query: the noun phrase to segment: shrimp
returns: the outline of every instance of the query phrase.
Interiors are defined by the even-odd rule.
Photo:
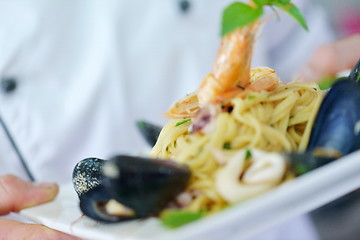
[[[223,37],[219,51],[211,72],[203,80],[198,90],[198,99],[201,106],[213,101],[218,96],[228,91],[240,87],[240,89],[245,87],[249,84],[250,78],[250,70],[254,40],[256,31],[259,25],[259,20],[247,26],[240,28],[228,34]]]
[[[255,34],[261,22],[257,21],[249,25],[238,29],[224,36],[221,43],[219,51],[211,72],[204,78],[196,92],[186,96],[173,104],[165,115],[170,118],[192,118],[199,109],[209,103],[217,104],[224,103],[228,100],[235,97],[246,97],[249,92],[254,91],[259,92],[264,90],[268,91],[273,89],[278,85],[279,79],[274,70],[266,67],[259,67],[250,69],[253,47],[255,39]]]
[[[277,87],[280,80],[275,70],[272,69],[268,67],[252,67],[250,73],[250,82],[248,86],[247,87],[248,90],[259,92],[264,90],[269,91],[273,90]]]
[[[275,70],[268,67],[254,67],[250,69],[249,80],[248,84],[244,87],[240,88],[238,87],[232,88],[219,94],[220,95],[214,96],[213,103],[225,102],[229,99],[236,97],[240,97],[244,98],[251,92],[271,91],[277,87],[280,80]],[[188,95],[173,104],[165,115],[169,118],[176,119],[189,118],[193,118],[201,106],[199,102],[198,95],[195,91],[194,93]],[[217,82],[213,79],[215,86],[217,86]]]
[[[179,100],[171,105],[171,106],[167,113],[165,113],[165,116],[172,119],[179,119],[192,118],[200,107],[198,102],[198,98],[196,92],[189,94]]]
[[[216,59],[211,73],[204,78],[197,92],[186,96],[173,104],[165,115],[166,117],[173,118],[189,118],[193,117],[198,109],[227,91],[237,86],[244,87],[249,83],[250,77],[250,68],[253,44],[256,31],[260,23],[256,22],[248,26],[236,30],[224,36]]]
[[[276,73],[276,71],[268,67],[255,67],[250,69],[250,78],[249,82],[247,86],[241,88],[237,87],[232,88],[220,94],[214,98],[213,102],[216,103],[222,102],[223,103],[230,99],[237,97],[245,98],[250,92],[254,92],[269,91],[273,90],[279,85],[280,79]]]

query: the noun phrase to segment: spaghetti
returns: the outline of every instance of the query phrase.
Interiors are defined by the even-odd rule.
[[[258,149],[269,152],[296,151],[304,151],[307,145],[315,117],[322,100],[323,94],[316,83],[291,83],[277,87],[273,91],[251,92],[244,98],[236,97],[230,100],[230,107],[217,115],[214,121],[215,126],[211,132],[207,133],[189,131],[190,121],[178,125],[179,120],[172,120],[165,125],[156,144],[152,150],[151,156],[160,158],[169,159],[186,164],[191,168],[193,175],[187,191],[193,199],[186,205],[186,209],[197,211],[201,210],[216,211],[223,208],[228,204],[219,193],[215,186],[215,177],[218,171],[222,166],[215,151],[220,151],[226,155],[232,155],[236,152],[243,149]]]

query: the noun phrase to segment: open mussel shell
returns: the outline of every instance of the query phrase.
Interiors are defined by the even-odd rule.
[[[307,151],[315,153],[319,151],[324,152],[332,152],[337,154],[328,157],[339,157],[347,154],[359,148],[360,146],[360,109],[359,105],[360,101],[360,87],[356,82],[351,80],[349,79],[339,81],[335,83],[325,97],[321,105],[317,115],[307,149]]]
[[[113,158],[106,162],[103,169],[104,175],[104,184],[109,191],[111,196],[117,201],[127,207],[134,210],[137,218],[141,218],[156,215],[163,209],[181,192],[185,189],[188,184],[191,174],[189,168],[185,165],[181,165],[169,160],[163,160],[121,155]]]
[[[172,161],[122,155],[119,155],[107,161],[91,158],[82,160],[75,168],[74,172],[75,179],[88,179],[81,182],[87,186],[92,183],[97,182],[84,190],[80,189],[79,184],[74,184],[77,188],[80,200],[80,208],[85,215],[95,220],[110,223],[133,219],[143,218],[156,215],[170,203],[181,192],[187,187],[191,174],[190,170],[187,166],[178,164]]]
[[[106,204],[112,199],[108,192],[104,186],[100,185],[90,190],[85,194],[80,197],[80,208],[83,213],[90,218],[97,221],[109,223],[114,223],[127,220],[134,219],[134,216],[128,216],[121,214],[112,214],[108,212],[106,208]]]
[[[102,181],[102,168],[103,164],[105,161],[101,159],[97,158],[86,158],[77,163],[75,167],[74,167],[72,179],[73,184],[74,188],[80,198],[84,193],[85,193],[99,185],[101,185]]]
[[[143,120],[140,120],[136,122],[136,125],[140,132],[143,137],[150,147],[152,147],[156,144],[157,140],[162,128],[161,127]]]

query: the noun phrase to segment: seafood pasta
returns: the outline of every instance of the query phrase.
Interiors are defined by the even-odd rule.
[[[250,198],[276,186],[289,177],[284,160],[279,155],[267,154],[263,152],[302,151],[306,149],[313,123],[322,99],[322,93],[316,83],[297,83],[285,84],[280,81],[275,71],[267,67],[259,67],[250,69],[253,44],[260,21],[256,21],[246,26],[235,30],[224,36],[211,73],[204,78],[198,90],[173,104],[166,116],[174,119],[165,125],[151,153],[151,157],[169,159],[188,165],[192,173],[192,177],[186,191],[178,196],[176,203],[182,208],[194,211],[201,211],[212,212],[223,208],[228,204]]]
[[[272,91],[250,92],[245,98],[239,97],[232,98],[226,107],[219,105],[212,106],[210,111],[218,112],[216,116],[208,115],[209,123],[200,131],[194,131],[194,124],[191,129],[191,121],[182,122],[178,120],[172,120],[164,126],[157,143],[152,150],[151,156],[165,159],[169,159],[186,164],[191,168],[193,176],[187,192],[193,199],[186,207],[192,210],[208,210],[212,211],[220,209],[226,205],[226,201],[219,195],[215,182],[217,172],[223,165],[222,158],[235,155],[238,150],[245,149],[258,149],[269,152],[294,151],[304,151],[307,145],[314,120],[322,99],[322,93],[317,84],[313,83],[292,83],[279,86]],[[250,197],[244,194],[244,198]],[[287,175],[283,172],[282,176]],[[192,118],[196,120],[196,116]]]

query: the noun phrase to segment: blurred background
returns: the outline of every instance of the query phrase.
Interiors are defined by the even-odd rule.
[[[351,193],[344,197],[326,205],[312,212],[310,212],[322,240],[323,239],[329,240],[336,239],[360,239],[360,190]],[[318,4],[326,10],[328,21],[330,22],[335,38],[340,38],[348,36],[352,34],[360,33],[360,0],[312,0],[313,2]],[[187,24],[185,19],[179,17],[179,23]],[[183,8],[187,9],[189,6],[185,4]],[[198,20],[189,17],[189,20]],[[142,54],[141,49],[137,53]],[[109,29],[104,29],[105,33]],[[179,43],[184,39],[179,39]],[[199,21],[201,25],[204,22]],[[60,158],[64,158],[63,154]],[[223,0],[217,0],[220,2]]]
[[[329,20],[333,27],[335,33],[337,38],[344,37],[356,33],[360,33],[360,0],[314,0],[316,1],[325,8],[328,14]]]

